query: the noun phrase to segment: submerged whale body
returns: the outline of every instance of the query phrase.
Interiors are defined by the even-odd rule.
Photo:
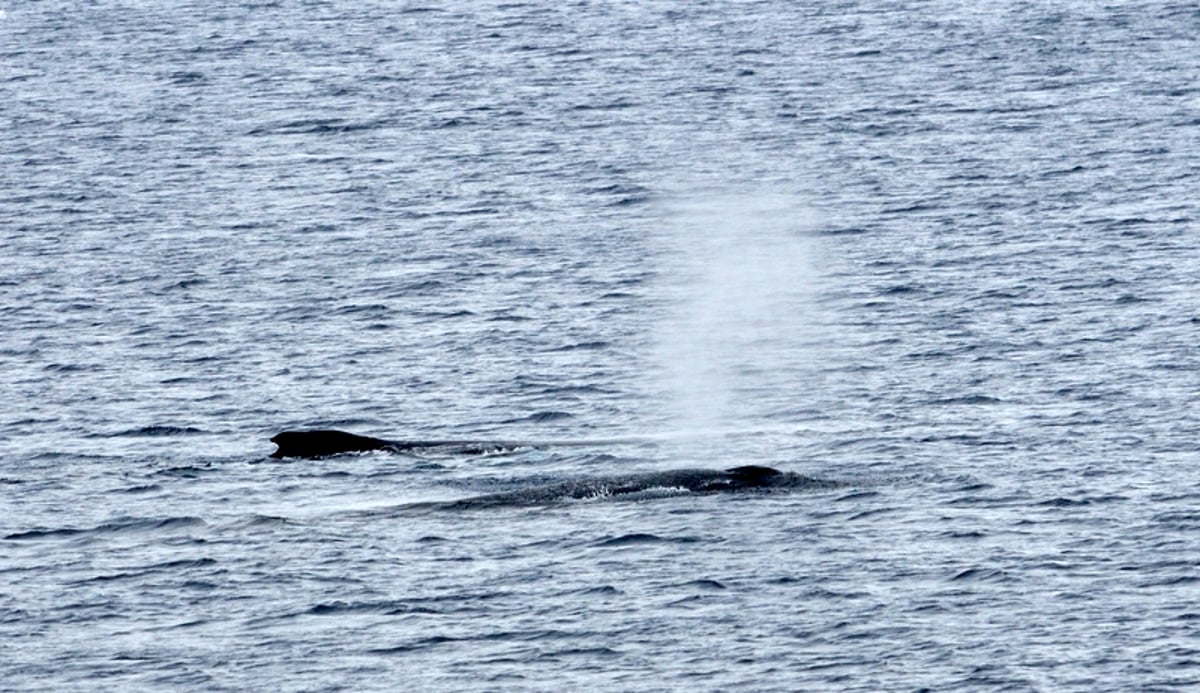
[[[748,465],[721,470],[687,469],[607,477],[579,479],[512,491],[424,505],[444,509],[464,509],[506,506],[540,505],[575,500],[630,497],[639,497],[656,493],[667,495],[682,492],[697,494],[783,490],[839,488],[843,483],[818,479],[763,466]]]

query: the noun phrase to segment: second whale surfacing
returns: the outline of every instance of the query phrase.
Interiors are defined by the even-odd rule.
[[[723,470],[687,469],[571,480],[505,492],[419,505],[444,509],[466,509],[511,506],[541,505],[576,500],[615,498],[638,498],[653,494],[672,495],[677,493],[706,494],[737,492],[763,492],[779,490],[832,489],[844,486],[841,482],[817,479],[764,466],[746,465]]]

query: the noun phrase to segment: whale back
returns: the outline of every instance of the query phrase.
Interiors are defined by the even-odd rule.
[[[770,485],[781,475],[780,471],[769,467],[754,465],[744,465],[725,470],[733,482],[743,485],[753,487]]]
[[[304,458],[317,458],[352,452],[361,452],[387,449],[391,446],[387,441],[367,436],[363,436],[336,430],[308,430],[304,431],[285,431],[269,439],[279,447],[271,456],[275,458],[293,457]]]

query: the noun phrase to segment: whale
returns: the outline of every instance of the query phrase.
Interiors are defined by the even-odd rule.
[[[379,451],[398,453],[409,453],[424,450],[435,450],[449,454],[474,455],[527,448],[542,447],[538,444],[494,441],[449,440],[414,440],[404,441],[388,440],[331,429],[283,431],[269,439],[278,447],[271,457],[276,459],[291,458],[316,459],[345,454]]]
[[[310,430],[306,431],[283,431],[269,440],[277,445],[277,449],[271,456],[278,459],[291,457],[304,458],[319,458],[354,452],[363,452],[389,449],[389,442],[380,439],[336,430]]]
[[[570,447],[594,447],[600,445],[627,444],[643,445],[652,444],[652,439],[645,437],[618,437],[603,439],[577,440],[565,439],[549,441],[459,440],[390,440],[330,429],[285,430],[269,439],[277,445],[277,450],[269,456],[276,459],[291,458],[317,459],[344,454],[379,451],[404,454],[426,451],[450,455],[478,455],[523,450]]]
[[[547,483],[539,483],[512,490],[445,501],[409,503],[399,507],[408,510],[432,509],[457,510],[511,506],[547,505],[575,500],[643,498],[687,493],[702,495],[723,493],[834,489],[844,487],[844,482],[815,478],[760,465],[743,465],[724,469],[689,468],[660,471],[577,478]],[[275,458],[293,458],[316,459],[351,453],[374,452],[410,453],[425,450],[471,455],[500,451],[558,446],[595,445],[585,441],[557,441],[553,443],[453,440],[390,440],[329,429],[283,431],[270,439],[278,448],[271,456]]]
[[[438,502],[413,504],[421,507],[448,510],[458,510],[512,506],[546,505],[576,500],[639,498],[684,494],[705,495],[723,493],[837,489],[846,486],[842,482],[816,478],[759,465],[745,465],[722,470],[698,469],[685,469],[574,479],[503,492]]]

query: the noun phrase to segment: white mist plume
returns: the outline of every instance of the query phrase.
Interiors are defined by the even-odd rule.
[[[679,433],[678,440],[693,449],[679,451],[690,456],[709,449],[727,437],[779,427],[780,420],[772,414],[799,395],[797,373],[811,368],[808,346],[813,339],[807,310],[814,271],[811,248],[814,214],[795,197],[776,193],[707,193],[682,196],[666,207],[665,250],[668,260],[661,284],[667,308],[656,335],[655,350],[669,428]]]

